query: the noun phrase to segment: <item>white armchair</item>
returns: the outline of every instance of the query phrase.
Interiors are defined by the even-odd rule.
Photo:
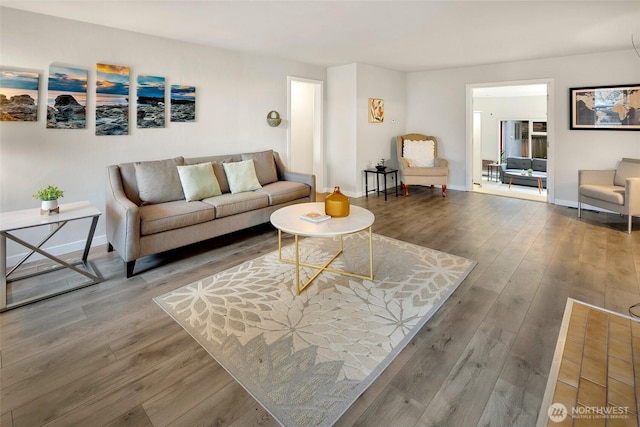
[[[400,184],[405,196],[409,195],[409,185],[414,185],[429,186],[433,189],[435,184],[442,186],[442,196],[446,197],[446,192],[448,176],[448,161],[442,158],[438,157],[437,150],[438,143],[436,137],[413,133],[404,135],[397,136],[397,152],[399,165],[400,179]]]
[[[628,233],[632,232],[632,216],[640,216],[640,159],[622,158],[616,170],[579,170],[578,183],[578,217],[580,218],[583,203],[628,216]]]

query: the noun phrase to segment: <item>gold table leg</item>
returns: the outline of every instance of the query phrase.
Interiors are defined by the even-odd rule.
[[[295,260],[286,259],[282,257],[282,232],[278,229],[278,259],[282,262],[294,264],[296,268],[295,281],[298,295],[305,289],[324,271],[331,272],[347,276],[373,280],[373,249],[372,232],[371,227],[368,227],[369,239],[369,275],[365,275],[338,269],[330,268],[331,263],[342,253],[344,248],[343,243],[343,236],[340,234],[340,246],[338,251],[323,265],[317,265],[301,262],[299,256],[299,235],[294,233]],[[301,285],[299,276],[300,266],[319,269],[308,281]]]

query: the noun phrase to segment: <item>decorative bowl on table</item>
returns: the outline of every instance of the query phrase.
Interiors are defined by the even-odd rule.
[[[384,171],[386,168],[386,166],[384,165],[377,165],[375,166],[378,171]]]

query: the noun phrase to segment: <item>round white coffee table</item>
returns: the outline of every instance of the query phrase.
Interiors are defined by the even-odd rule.
[[[327,271],[360,278],[373,279],[373,251],[371,227],[375,219],[375,215],[366,209],[356,206],[350,206],[350,215],[342,218],[332,218],[323,222],[315,223],[299,218],[303,215],[313,212],[324,214],[324,202],[313,202],[292,205],[281,208],[274,212],[270,218],[271,223],[278,229],[278,252],[280,261],[295,264],[296,268],[296,283],[298,294],[303,290],[324,271]],[[343,245],[342,236],[368,230],[369,236],[369,275],[364,275],[328,267],[343,252]],[[316,265],[300,262],[299,251],[299,236],[312,237],[340,237],[340,248],[324,265]],[[294,235],[295,255],[295,260],[283,259],[282,254],[282,232]],[[319,269],[305,284],[300,285],[299,274],[300,266]]]

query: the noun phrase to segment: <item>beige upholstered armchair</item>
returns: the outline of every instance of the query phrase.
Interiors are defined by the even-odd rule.
[[[442,196],[446,197],[446,191],[448,175],[448,161],[437,156],[437,140],[435,137],[414,133],[397,136],[397,152],[399,164],[400,180],[401,189],[403,190],[406,197],[409,193],[409,185],[414,185],[429,186],[433,189],[435,184],[442,186]]]
[[[624,215],[628,215],[628,234],[632,229],[632,216],[640,216],[640,159],[623,158],[615,170],[579,170],[578,183],[578,217],[580,218],[583,203],[596,207],[603,208]]]

